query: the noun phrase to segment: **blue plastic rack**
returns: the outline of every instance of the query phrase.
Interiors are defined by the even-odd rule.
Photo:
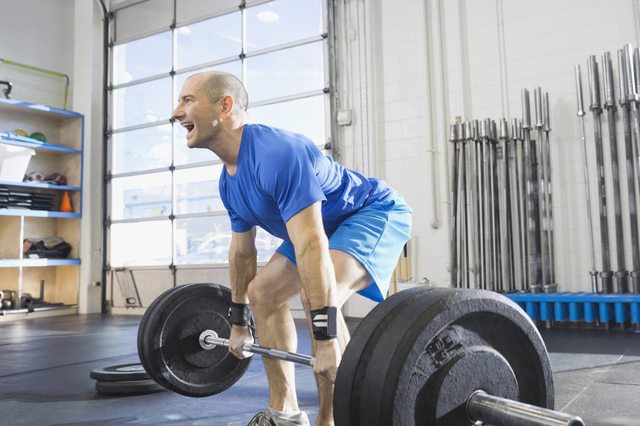
[[[602,323],[608,323],[612,320],[623,326],[627,321],[636,326],[640,326],[640,294],[606,294],[575,292],[561,292],[559,293],[520,293],[504,294],[515,302],[534,320],[548,321],[553,319],[558,322],[563,321],[594,323],[598,321]]]

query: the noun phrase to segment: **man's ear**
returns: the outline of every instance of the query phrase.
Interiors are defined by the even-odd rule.
[[[234,98],[231,96],[227,95],[223,97],[222,104],[221,118],[223,119],[228,118],[231,114],[233,110],[235,102]]]

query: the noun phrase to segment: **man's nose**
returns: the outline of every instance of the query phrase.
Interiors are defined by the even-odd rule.
[[[171,117],[173,120],[177,120],[180,121],[183,116],[184,118],[184,114],[185,114],[180,107],[181,106],[177,106],[174,110]]]

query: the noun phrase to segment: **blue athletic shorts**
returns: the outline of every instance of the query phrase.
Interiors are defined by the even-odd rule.
[[[374,202],[358,211],[343,222],[329,238],[329,248],[346,252],[359,261],[369,274],[373,281],[370,285],[357,293],[377,302],[383,301],[388,291],[391,277],[404,246],[410,237],[412,222],[412,211],[401,197],[397,196],[393,198]],[[276,251],[296,264],[294,247],[290,241],[285,240]]]

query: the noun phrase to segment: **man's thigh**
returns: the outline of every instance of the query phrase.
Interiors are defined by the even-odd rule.
[[[391,276],[404,245],[410,237],[411,225],[411,211],[401,199],[382,202],[376,202],[356,213],[343,222],[329,238],[329,247],[336,274],[336,281],[340,287],[339,292],[357,292],[375,301],[382,301],[387,293]],[[295,264],[295,252],[292,244],[286,240],[276,251]]]
[[[299,293],[301,289],[301,283],[296,266],[290,262],[287,258],[276,252],[266,265],[258,271],[255,278],[249,285],[249,292],[253,294],[261,300],[275,306],[286,303],[289,299]]]

